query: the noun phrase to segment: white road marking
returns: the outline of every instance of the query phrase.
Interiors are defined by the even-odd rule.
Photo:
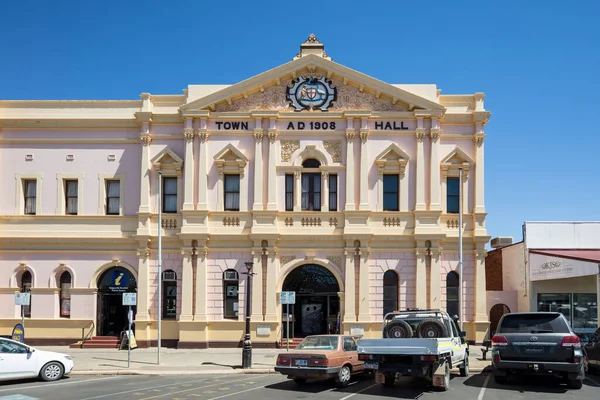
[[[485,380],[478,396],[477,400],[483,400],[484,394],[487,386],[491,377],[491,374],[488,374]]]
[[[18,386],[4,389],[0,389],[0,392],[15,391],[25,390],[32,389],[46,389],[51,388],[55,386],[70,385],[83,383],[87,382],[91,382],[95,381],[95,382],[112,379],[121,378],[124,376],[112,376],[110,377],[94,379],[89,379],[76,381],[72,381],[53,383],[42,383],[38,385],[32,386],[24,386],[26,387]]]
[[[215,397],[208,400],[215,400],[224,398],[232,396],[239,394],[248,392],[259,389],[264,388],[265,388],[266,384],[262,386],[253,388],[224,395],[217,397]]]
[[[369,389],[379,385],[381,384],[377,383],[362,389],[357,392],[351,394],[340,399],[341,400],[346,400]]]
[[[150,390],[160,388],[164,388],[169,386],[173,386],[172,382],[168,384],[151,387],[139,388],[120,392],[114,393],[98,396],[87,398],[81,400],[87,400],[103,398],[109,397],[116,396],[123,394],[131,393],[136,392],[146,392]],[[197,378],[196,380],[191,380],[182,382],[179,384],[192,383],[197,382]],[[119,376],[122,377],[124,376]]]
[[[587,377],[586,375],[586,379],[587,379],[594,383],[598,386],[600,387],[600,382],[599,382],[592,378],[588,375]]]

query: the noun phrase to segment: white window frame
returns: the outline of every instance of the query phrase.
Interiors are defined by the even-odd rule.
[[[102,215],[112,217],[125,215],[125,211],[124,207],[125,203],[126,174],[122,173],[116,174],[107,174],[99,173],[98,176],[99,187],[98,190],[98,215]],[[107,214],[107,201],[106,203],[107,195],[106,188],[107,182],[113,180],[119,180],[120,184],[119,215],[111,215]]]
[[[232,212],[244,212],[248,211],[248,183],[245,175],[245,169],[248,164],[248,158],[230,143],[214,156],[214,163],[216,167],[218,176],[217,187],[217,211],[225,211],[224,206],[225,189],[224,187],[225,175],[240,175],[239,211]]]
[[[377,167],[378,178],[377,191],[378,198],[376,211],[380,212],[384,212],[383,205],[384,186],[383,179],[383,175],[398,175],[398,211],[384,211],[387,212],[403,212],[408,211],[408,179],[406,170],[409,160],[409,156],[396,145],[392,144],[376,157],[375,163]]]
[[[43,173],[15,173],[15,204],[14,215],[27,215],[34,216],[42,214],[42,190]],[[36,214],[25,214],[25,200],[24,183],[29,180],[36,180]]]
[[[55,211],[56,215],[66,215],[66,202],[65,189],[66,191],[65,181],[70,180],[78,180],[78,207],[76,215],[68,215],[73,216],[83,215],[83,187],[84,173],[56,173],[57,185],[57,203]]]

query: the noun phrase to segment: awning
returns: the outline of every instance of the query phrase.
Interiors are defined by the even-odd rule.
[[[530,280],[533,281],[569,278],[600,274],[600,250],[530,250],[529,262]]]

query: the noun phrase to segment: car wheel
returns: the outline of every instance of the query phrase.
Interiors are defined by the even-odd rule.
[[[463,362],[462,366],[459,367],[460,375],[462,377],[467,377],[469,374],[469,359],[468,354],[466,354]]]
[[[337,377],[336,376],[335,381],[338,387],[344,387],[348,386],[350,379],[351,375],[351,371],[349,367],[350,366],[344,365],[340,370]]]
[[[386,373],[384,377],[384,381],[383,385],[386,387],[393,387],[395,383],[395,374]]]
[[[506,384],[507,382],[507,376],[494,375],[494,379],[497,384]]]
[[[582,388],[583,380],[572,379],[567,381],[567,387],[570,389],[580,389]]]
[[[294,382],[298,385],[304,385],[307,381],[307,379],[305,378],[293,378]]]
[[[445,365],[444,385],[445,386],[438,388],[442,391],[448,391],[450,387],[450,367],[448,362],[446,362]]]
[[[55,381],[59,379],[63,376],[64,369],[61,363],[55,362],[50,362],[43,366],[40,372],[40,378],[45,381]]]

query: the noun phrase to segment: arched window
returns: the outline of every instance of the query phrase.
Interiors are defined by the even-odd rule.
[[[225,318],[238,319],[238,300],[239,278],[238,272],[232,269],[229,269],[223,272],[223,290],[224,294],[223,317]]]
[[[72,279],[70,272],[64,271],[60,277],[60,317],[70,318],[71,299],[71,295]]]
[[[321,171],[309,172],[302,171],[302,186],[301,209],[304,211],[321,211]],[[318,169],[321,165],[319,161],[315,159],[307,159],[302,164],[303,168],[310,169]]]
[[[384,273],[383,280],[383,314],[384,316],[388,313],[399,309],[398,304],[398,276],[396,272],[392,270],[389,270]]]
[[[163,272],[162,281],[163,286],[162,291],[162,297],[163,295],[162,304],[162,313],[165,319],[175,319],[177,315],[177,277],[175,272],[171,270],[167,270]]]
[[[31,272],[26,270],[22,273],[21,278],[21,292],[24,293],[31,292],[32,282],[32,277]],[[25,317],[31,318],[31,295],[30,297],[30,304],[28,305],[22,306],[22,311]]]
[[[446,291],[447,311],[450,316],[459,315],[459,276],[456,272],[452,271],[447,274],[446,283]]]

